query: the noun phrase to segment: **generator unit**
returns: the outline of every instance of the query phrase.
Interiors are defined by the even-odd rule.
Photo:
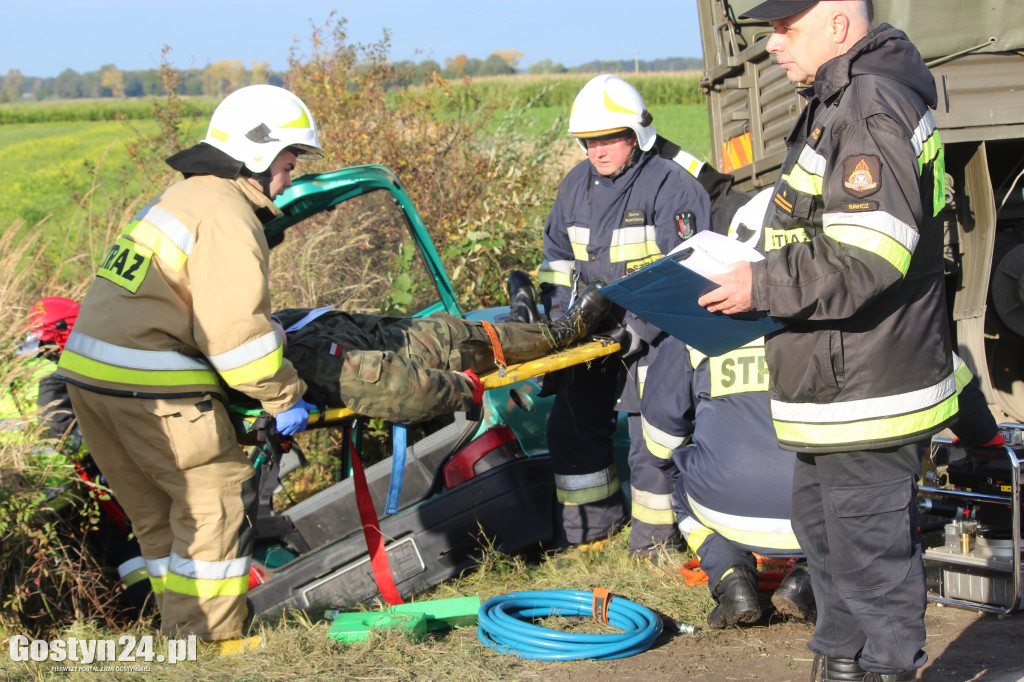
[[[1010,614],[1022,607],[1021,500],[1020,492],[1021,461],[1024,456],[1024,424],[999,424],[1007,444],[998,448],[964,448],[947,438],[932,439],[931,460],[934,467],[925,474],[925,485],[920,486],[918,503],[922,516],[940,516],[940,520],[923,523],[921,527],[925,539],[936,534],[925,531],[942,528],[941,544],[935,543],[924,551],[929,590],[929,601],[987,612]]]

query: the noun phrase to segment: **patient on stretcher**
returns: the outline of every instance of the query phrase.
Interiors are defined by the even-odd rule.
[[[489,331],[483,323],[466,321],[446,314],[435,314],[424,318],[388,317],[343,312],[332,308],[280,310],[272,316],[285,336],[285,354],[309,386],[305,399],[319,406],[348,408],[361,415],[401,423],[413,423],[444,414],[467,411],[482,400],[483,386],[477,375],[494,369],[496,354],[508,364],[525,362],[567,347],[587,337],[604,316],[611,304],[598,293],[602,282],[591,283],[564,317],[556,321],[495,323]]]

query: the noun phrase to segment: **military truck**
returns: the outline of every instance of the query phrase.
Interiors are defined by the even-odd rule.
[[[934,115],[944,145],[946,168],[945,244],[950,322],[958,351],[982,382],[990,407],[1014,420],[1024,421],[1024,78],[1024,4],[1019,0],[873,0],[873,23],[888,23],[906,32],[920,50],[935,78],[939,103]],[[766,22],[737,19],[761,0],[697,0],[704,62],[702,89],[706,91],[714,165],[735,177],[738,189],[751,192],[773,185],[786,154],[784,139],[802,107],[802,98],[764,48],[772,27]]]

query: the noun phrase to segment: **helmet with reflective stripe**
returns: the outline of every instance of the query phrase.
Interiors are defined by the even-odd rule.
[[[54,296],[41,299],[34,304],[30,311],[31,323],[31,332],[43,343],[53,343],[63,349],[73,326],[77,319],[80,309],[80,304],[70,298]]]
[[[280,87],[261,84],[244,87],[228,95],[217,107],[212,115],[205,142],[241,162],[252,172],[257,174],[266,171],[283,149],[290,149],[299,158],[323,158],[323,151],[319,143],[315,120],[306,105],[294,94]]]
[[[653,118],[646,109],[645,103],[639,92],[631,85],[620,77],[609,74],[602,74],[590,80],[576,96],[569,118],[569,134],[577,139],[582,148],[587,149],[583,138],[604,137],[619,131],[632,130],[636,135],[638,145],[642,151],[648,151],[653,146],[656,136],[655,128],[651,125]]]

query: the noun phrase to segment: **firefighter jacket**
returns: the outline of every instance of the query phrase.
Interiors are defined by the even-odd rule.
[[[644,437],[649,449],[661,458],[671,457],[680,472],[671,503],[685,535],[713,531],[747,550],[766,555],[795,556],[801,552],[790,523],[790,505],[795,454],[779,449],[771,420],[768,395],[769,375],[764,353],[764,340],[758,339],[732,352],[709,358],[672,336],[660,344],[658,356],[649,368],[641,409]]]
[[[261,402],[265,410],[276,415],[295,403],[306,390],[290,362],[284,360],[281,344],[271,325],[268,277],[269,252],[261,222],[281,214],[271,201],[243,178],[227,179],[199,174],[176,183],[136,215],[111,247],[84,299],[80,315],[60,359],[58,372],[67,380],[89,390],[135,397],[179,397],[207,394],[225,396],[221,382]]]
[[[711,229],[710,197],[694,177],[682,163],[662,157],[658,151],[666,142],[659,140],[661,145],[641,155],[638,161],[620,176],[611,178],[599,175],[588,159],[574,167],[563,180],[545,226],[543,246],[544,261],[538,272],[545,308],[552,319],[560,318],[568,307],[574,276],[578,277],[580,288],[600,277],[614,281],[656,260],[699,230]],[[628,326],[646,342],[651,343],[662,331],[614,304],[608,316],[622,326]]]
[[[808,104],[787,138],[789,149],[764,222],[765,260],[752,265],[752,307],[784,320],[788,326],[768,339],[766,351],[771,372],[772,414],[780,444],[786,449],[807,452],[838,452],[898,446],[921,440],[939,431],[956,416],[957,402],[950,335],[946,318],[942,256],[943,226],[936,214],[944,207],[944,156],[930,108],[937,102],[934,81],[917,50],[902,32],[884,23],[842,55],[819,68],[814,85],[803,92]]]

